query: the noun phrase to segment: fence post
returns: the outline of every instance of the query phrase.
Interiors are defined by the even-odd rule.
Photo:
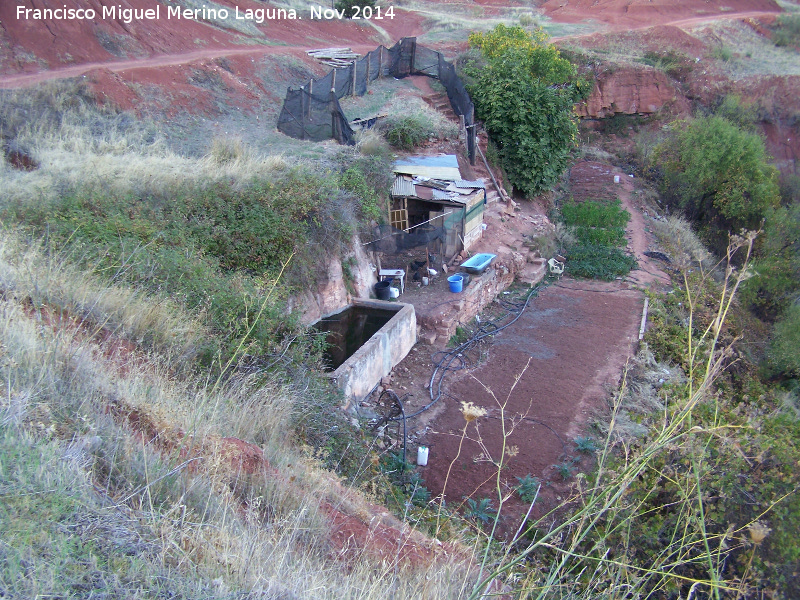
[[[332,72],[332,76],[331,89],[335,96],[336,82],[336,76],[337,70],[334,68]]]
[[[332,133],[331,137],[340,143],[340,136],[338,132],[339,127],[338,116],[337,111],[334,109],[336,97],[335,92],[335,88],[331,88],[331,96],[329,102],[330,111],[331,115],[331,127]],[[335,74],[334,76],[334,82],[335,80]]]
[[[355,59],[351,64],[352,69],[351,86],[351,97],[356,97],[356,81],[357,63]]]
[[[309,82],[308,90],[308,94],[309,98],[307,103],[307,107],[308,111],[307,116],[304,112],[304,118],[310,119],[311,113],[311,106],[313,99],[313,85],[314,81],[312,78]]]
[[[469,122],[471,125],[471,130],[467,131],[468,140],[471,135],[472,143],[472,150],[469,157],[471,165],[475,166],[476,152],[480,152],[477,139],[477,129],[474,116],[474,105],[470,101],[469,114]],[[469,140],[468,142],[468,149],[469,147]]]
[[[368,90],[370,81],[371,63],[370,59],[371,55],[372,54],[368,52],[366,55],[366,69],[365,86]]]
[[[306,119],[306,111],[305,104],[306,100],[305,98],[306,94],[303,86],[300,87],[301,97],[301,112],[300,110],[301,118],[300,120],[301,124],[301,139],[304,140],[306,139],[306,129],[305,125]]]
[[[383,45],[381,45],[378,49],[379,55],[378,60],[379,64],[378,75],[379,78],[382,78],[383,74]]]

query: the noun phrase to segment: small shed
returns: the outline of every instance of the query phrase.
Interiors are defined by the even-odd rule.
[[[462,180],[456,155],[439,155],[435,156],[415,156],[399,160],[394,164],[395,179],[392,190],[392,200],[389,217],[392,227],[407,233],[423,233],[443,229],[437,237],[444,245],[438,250],[445,256],[451,256],[463,249],[469,249],[482,235],[483,214],[486,200],[485,184],[482,180],[470,181]]]

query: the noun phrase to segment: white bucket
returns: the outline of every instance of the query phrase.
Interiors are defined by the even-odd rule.
[[[428,461],[429,448],[425,446],[419,446],[417,454],[417,466],[426,466]]]
[[[614,183],[620,183],[620,177],[619,175],[615,175],[614,178]]]
[[[392,287],[389,288],[390,296],[392,298],[399,298],[400,292],[400,290],[396,288]]]
[[[429,278],[424,276],[422,278],[422,284],[423,286],[427,286],[429,283]]]

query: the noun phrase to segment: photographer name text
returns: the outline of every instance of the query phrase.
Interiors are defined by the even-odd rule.
[[[239,21],[250,21],[260,25],[268,21],[287,20],[301,20],[305,18],[312,20],[342,20],[348,18],[348,10],[325,7],[318,5],[309,5],[304,17],[296,9],[275,8],[241,9],[237,5],[231,9],[220,7],[205,7],[193,9],[177,6],[163,6],[159,4],[152,8],[143,9],[125,8],[121,6],[102,6],[101,11],[90,8],[31,8],[17,5],[16,10],[16,20],[38,20],[45,21],[62,20],[85,21],[110,20],[129,24],[135,21],[155,21],[163,19],[174,21],[186,20],[201,21],[226,21],[231,19]],[[394,19],[394,6],[384,7],[354,6],[349,9],[349,20],[373,20]]]

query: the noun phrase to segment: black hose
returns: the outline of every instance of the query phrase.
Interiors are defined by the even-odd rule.
[[[402,401],[393,390],[389,389],[384,390],[379,397],[379,403],[385,394],[390,394],[393,398],[400,410],[400,415],[391,415],[392,410],[385,417],[385,421],[403,421],[403,464],[406,464],[407,452],[407,419],[413,418],[428,410],[438,402],[443,395],[449,395],[442,391],[443,380],[447,372],[461,370],[467,368],[467,364],[464,354],[470,350],[486,337],[496,334],[510,326],[520,318],[531,300],[545,284],[541,284],[530,289],[523,303],[502,300],[501,305],[508,312],[502,317],[485,323],[475,332],[471,338],[448,352],[440,351],[432,355],[444,354],[443,358],[434,362],[435,366],[429,384],[429,393],[431,401],[412,414],[406,415]],[[512,320],[502,325],[498,325],[499,321],[506,319],[510,314],[516,314]],[[565,443],[552,428],[545,424],[540,423],[555,433],[565,449]],[[436,381],[436,394],[434,397],[434,381]],[[452,366],[457,359],[459,361],[458,366]],[[439,375],[438,381],[435,379]],[[533,419],[527,419],[537,422]]]
[[[431,401],[420,409],[406,417],[413,418],[430,409],[443,396],[442,386],[445,375],[449,370],[460,370],[450,367],[457,358],[463,362],[463,353],[469,350],[484,338],[496,334],[515,323],[522,315],[532,298],[537,294],[542,285],[542,283],[530,290],[518,311],[509,311],[508,314],[517,314],[512,320],[500,326],[494,321],[487,322],[468,340],[445,354],[444,358],[436,364],[429,383],[429,392]],[[436,382],[436,390],[434,396],[434,382]],[[441,375],[436,379],[441,370]]]
[[[391,389],[385,389],[379,397],[378,402],[380,404],[383,397],[387,394],[391,396],[400,413],[399,415],[393,415],[394,410],[394,406],[387,411],[387,415],[384,416],[385,422],[396,421],[402,420],[403,426],[403,464],[407,464],[407,418],[405,414],[404,406],[400,397]],[[378,424],[382,424],[383,421]]]

